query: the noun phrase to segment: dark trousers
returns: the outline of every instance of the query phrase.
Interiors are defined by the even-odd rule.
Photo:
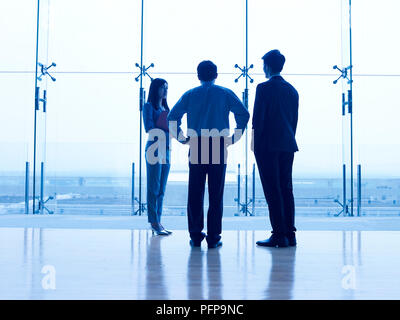
[[[189,180],[188,203],[188,225],[191,239],[195,241],[202,240],[204,236],[203,237],[202,231],[204,227],[204,198],[206,178],[208,175],[209,206],[207,216],[207,242],[213,244],[221,240],[223,207],[223,197],[225,180],[226,164],[189,164]]]
[[[264,193],[269,209],[269,215],[273,233],[277,235],[282,235],[296,231],[294,224],[295,207],[294,202],[292,180],[292,169],[294,157],[294,152],[259,152],[255,151],[255,156]]]
[[[223,199],[225,180],[226,167],[225,160],[228,153],[221,137],[220,144],[212,146],[211,139],[209,139],[208,150],[206,155],[203,148],[203,156],[202,158],[201,142],[190,148],[189,156],[189,179],[188,202],[188,226],[191,239],[198,242],[204,238],[202,231],[204,227],[204,198],[206,178],[208,182],[209,206],[207,216],[207,237],[206,239],[209,244],[213,244],[221,240],[223,208]],[[190,156],[190,152],[193,152],[192,148],[196,148],[196,161],[191,162],[194,158]],[[217,154],[218,161],[213,162],[213,154],[219,148],[219,155]],[[203,162],[202,159],[209,159]]]

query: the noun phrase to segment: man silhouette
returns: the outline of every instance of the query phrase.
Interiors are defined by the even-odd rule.
[[[258,85],[256,91],[256,96],[252,121],[253,129],[253,137],[252,146],[255,156],[265,197],[268,204],[270,221],[272,228],[272,236],[268,239],[256,242],[259,246],[278,247],[296,246],[294,219],[295,212],[292,181],[292,169],[294,157],[294,152],[298,151],[295,135],[297,126],[299,97],[295,88],[281,77],[280,73],[285,62],[285,57],[277,50],[272,50],[263,56],[264,68],[265,75],[269,80]]]
[[[249,113],[240,100],[231,90],[214,84],[218,75],[216,65],[210,61],[203,61],[198,65],[197,72],[201,85],[186,92],[171,110],[168,117],[171,134],[183,143],[189,143],[189,176],[188,199],[188,227],[190,235],[190,245],[198,248],[205,237],[209,248],[215,248],[222,245],[221,241],[223,205],[223,196],[226,170],[227,146],[237,141],[245,128],[249,119]],[[208,178],[209,207],[207,217],[207,237],[202,231],[204,227],[204,197],[206,177]],[[233,136],[229,136],[229,112],[234,114],[237,127]],[[180,127],[182,115],[187,114],[188,139],[184,137]],[[176,123],[176,127],[171,125],[171,121]]]

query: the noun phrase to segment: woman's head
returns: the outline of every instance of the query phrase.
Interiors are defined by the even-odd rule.
[[[160,100],[162,106],[169,110],[167,103],[168,84],[166,80],[159,78],[155,78],[157,79],[153,79],[150,85],[149,91],[148,102],[150,102],[153,106],[156,110],[159,106]]]

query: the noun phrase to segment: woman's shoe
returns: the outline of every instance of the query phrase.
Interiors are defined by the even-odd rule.
[[[160,223],[160,227],[161,229],[169,234],[172,234],[172,231],[166,230]]]
[[[150,226],[152,231],[152,235],[169,235],[169,233],[165,230],[163,229],[159,226],[151,224]]]

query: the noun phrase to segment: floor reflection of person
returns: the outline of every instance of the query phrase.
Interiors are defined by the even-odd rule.
[[[161,223],[161,218],[163,206],[163,201],[170,168],[170,154],[169,135],[167,118],[169,111],[167,101],[168,83],[163,79],[157,78],[152,81],[150,87],[148,100],[143,109],[143,119],[146,132],[149,133],[149,138],[146,144],[145,150],[146,156],[147,182],[147,200],[148,220],[153,234],[160,235],[168,235],[172,233],[164,228]]]
[[[186,297],[190,300],[200,300],[204,299],[203,294],[203,252],[196,248],[192,248],[189,257],[188,261],[187,278],[187,290],[188,296]]]
[[[284,250],[280,250],[265,248],[265,249],[270,251],[271,257],[271,264],[270,275],[268,285],[265,291],[265,299],[276,299],[283,300],[292,299],[293,294],[293,290],[295,279],[295,272],[294,274],[295,263],[296,247],[291,247]]]
[[[207,251],[207,270],[208,292],[208,299],[215,300],[219,300],[223,299],[222,294],[222,288],[223,286],[221,274],[221,268],[220,253],[219,250]]]
[[[168,293],[164,281],[164,273],[162,257],[161,248],[161,241],[162,237],[150,237],[149,240],[150,241],[147,248],[146,263],[146,299],[151,300],[160,299],[168,299]]]

